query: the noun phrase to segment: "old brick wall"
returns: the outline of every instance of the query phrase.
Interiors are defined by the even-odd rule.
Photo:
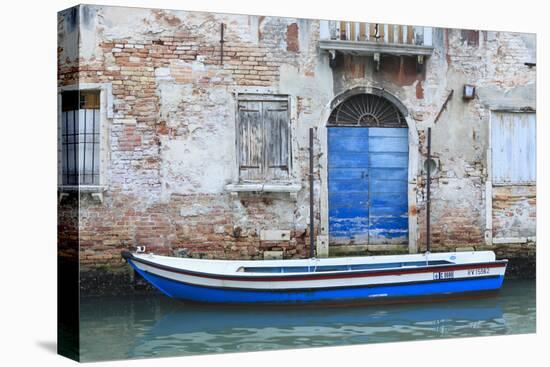
[[[410,112],[413,124],[418,132],[421,158],[419,175],[415,179],[417,186],[416,205],[409,206],[418,214],[418,249],[424,249],[426,241],[426,225],[425,208],[426,192],[425,171],[422,167],[426,156],[426,128],[432,127],[432,156],[438,165],[436,174],[432,175],[431,216],[432,249],[437,250],[453,250],[458,247],[481,246],[485,244],[486,209],[485,186],[488,178],[487,153],[489,138],[490,111],[494,109],[518,109],[522,107],[534,107],[534,84],[536,70],[524,64],[534,60],[534,36],[507,32],[465,31],[454,29],[436,29],[434,33],[434,54],[428,58],[425,68],[417,69],[414,57],[387,56],[382,58],[379,71],[375,71],[373,59],[357,56],[342,56],[340,69],[334,71],[335,92],[341,92],[358,85],[375,85],[390,91],[404,103]],[[462,100],[462,89],[465,83],[476,85],[477,96],[473,101]],[[534,213],[530,218],[527,213],[535,209],[526,209],[523,216],[508,220],[508,227],[515,220],[524,222],[523,226],[535,228]],[[438,121],[434,123],[435,116],[441,111],[445,100],[452,89],[454,94],[443,111]],[[527,199],[523,203],[534,206],[532,197],[528,204]]]
[[[424,94],[429,96],[429,90],[440,90],[437,103],[418,113],[420,117],[433,115],[433,108],[439,109],[446,94],[453,88],[454,94],[438,122],[432,125],[432,154],[439,167],[432,181],[432,244],[434,249],[453,249],[457,247],[469,247],[482,248],[485,244],[486,214],[486,200],[485,193],[488,177],[487,152],[489,145],[490,110],[534,108],[536,70],[524,64],[535,60],[534,35],[505,32],[467,31],[446,29],[437,31],[435,38],[440,40],[441,47],[436,47],[436,57],[430,58],[426,80],[423,84]],[[524,209],[517,212],[513,219],[498,219],[503,216],[501,198],[499,190],[516,192],[514,188],[504,187],[493,190],[494,235],[505,227],[510,228],[521,222],[520,226],[533,231],[535,226],[534,197],[524,197],[521,205]],[[419,248],[425,247],[425,182],[419,178]],[[468,101],[462,99],[462,89],[465,84],[476,85],[476,99]],[[519,247],[509,246],[509,256],[519,252],[532,253]],[[425,153],[425,134],[421,131],[420,136],[423,155]],[[440,68],[432,66],[434,62],[440,64]],[[428,125],[420,121],[419,126]],[[516,237],[511,231],[509,237]]]
[[[493,215],[493,238],[530,238],[531,242],[536,235],[536,186],[505,186],[503,187],[495,187],[493,190],[493,199],[492,203]]]
[[[82,5],[77,12],[70,10],[60,14],[59,33],[63,40],[74,40],[79,30],[81,42],[78,50],[59,47],[59,87],[82,83],[112,86],[113,116],[105,121],[107,134],[103,202],[93,201],[87,193],[79,196],[80,256],[83,269],[126,269],[120,258],[120,250],[144,244],[155,253],[201,257],[261,259],[264,250],[284,250],[284,258],[305,257],[308,251],[307,237],[308,193],[304,188],[294,198],[285,193],[231,195],[224,186],[238,179],[235,154],[235,93],[278,93],[291,95],[293,164],[290,180],[307,188],[308,155],[307,143],[309,127],[323,128],[322,112],[336,95],[356,86],[371,86],[387,89],[409,109],[411,126],[419,133],[420,168],[426,155],[425,129],[432,126],[433,155],[439,167],[432,184],[432,242],[436,250],[468,246],[484,247],[489,111],[496,107],[521,107],[534,99],[535,70],[523,64],[532,60],[534,49],[533,36],[503,32],[467,32],[439,29],[434,32],[434,52],[419,71],[413,57],[383,57],[379,71],[375,70],[371,57],[345,56],[336,68],[330,68],[327,55],[318,50],[319,22],[311,20]],[[534,192],[494,193],[495,233],[516,226],[514,221],[522,220],[517,234],[534,231]],[[420,250],[425,242],[425,182],[422,169],[413,179],[416,189],[416,201],[408,206],[418,214],[418,242]],[[266,229],[290,230],[290,240],[274,242],[260,240],[260,233]],[[462,86],[467,83],[477,85],[477,98],[467,102],[462,100]],[[437,123],[432,122],[452,88],[454,95]],[[319,209],[320,181],[316,175],[315,204]],[[321,141],[316,140],[317,159],[324,154]],[[222,22],[224,27],[223,63],[220,44]],[[322,213],[316,212],[317,225]]]
[[[301,68],[308,73],[312,63],[309,51],[316,43],[299,34],[297,20],[281,18],[265,18],[151,10],[85,6],[81,11],[81,35],[83,47],[80,51],[78,71],[74,67],[77,60],[68,60],[64,50],[60,48],[59,86],[70,85],[77,80],[81,83],[110,83],[112,87],[114,117],[108,124],[107,188],[100,203],[81,193],[80,200],[80,257],[83,270],[104,267],[112,269],[122,266],[120,251],[142,244],[155,253],[215,258],[245,258],[260,259],[264,250],[283,250],[285,258],[304,257],[306,253],[305,195],[301,194],[295,200],[287,194],[242,194],[236,197],[225,191],[224,186],[235,179],[234,124],[235,108],[234,91],[284,91],[278,85],[282,64],[295,70]],[[283,241],[260,241],[260,232],[264,229],[283,229],[291,231],[291,239]],[[303,180],[305,170],[304,149],[297,141],[294,181]],[[220,23],[225,24],[223,64],[220,64]],[[301,98],[297,114],[308,113]],[[72,19],[64,19],[60,24],[65,28]]]

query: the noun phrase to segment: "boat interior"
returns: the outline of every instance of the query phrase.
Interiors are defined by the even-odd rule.
[[[240,267],[237,271],[239,272],[268,273],[301,273],[322,272],[341,271],[364,270],[393,269],[399,268],[416,267],[439,265],[453,264],[453,262],[442,260],[431,260],[429,261],[418,261],[400,262],[386,263],[364,264],[323,265],[316,266],[313,264],[310,266],[260,266]]]

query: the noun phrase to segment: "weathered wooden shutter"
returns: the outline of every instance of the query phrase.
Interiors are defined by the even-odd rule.
[[[264,181],[284,179],[288,178],[290,157],[290,127],[288,101],[239,101],[238,133],[237,142],[239,169],[240,179],[244,181]]]
[[[262,107],[261,102],[255,101],[241,101],[239,103],[238,134],[237,141],[239,172],[241,180],[257,180],[261,178],[262,171],[263,149],[263,138]]]
[[[534,183],[536,179],[536,121],[534,113],[524,113],[494,112],[491,117],[492,163],[492,168],[493,182],[497,184],[519,184]]]
[[[263,101],[263,118],[265,130],[265,160],[265,175],[266,179],[284,179],[288,177],[289,169],[290,134],[288,101]]]

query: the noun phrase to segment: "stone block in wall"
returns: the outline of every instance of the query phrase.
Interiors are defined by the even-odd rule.
[[[290,239],[290,230],[261,230],[260,233],[260,240],[263,241],[289,241]]]
[[[328,257],[329,253],[329,245],[328,236],[319,236],[317,237],[316,250],[316,256],[319,258],[324,258]]]
[[[458,247],[454,250],[457,252],[471,252],[475,251],[475,248],[471,246],[467,246],[469,247]]]
[[[264,260],[282,260],[283,258],[283,251],[265,251],[264,250],[263,255]]]
[[[184,217],[191,216],[203,215],[208,214],[209,210],[208,208],[202,205],[198,204],[192,204],[194,205],[182,207],[180,210],[180,216]]]

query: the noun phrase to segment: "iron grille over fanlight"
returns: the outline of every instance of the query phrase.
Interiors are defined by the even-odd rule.
[[[329,118],[328,124],[335,126],[354,126],[377,127],[408,127],[402,114],[395,105],[385,98],[372,94],[357,94],[345,100],[334,108]]]

